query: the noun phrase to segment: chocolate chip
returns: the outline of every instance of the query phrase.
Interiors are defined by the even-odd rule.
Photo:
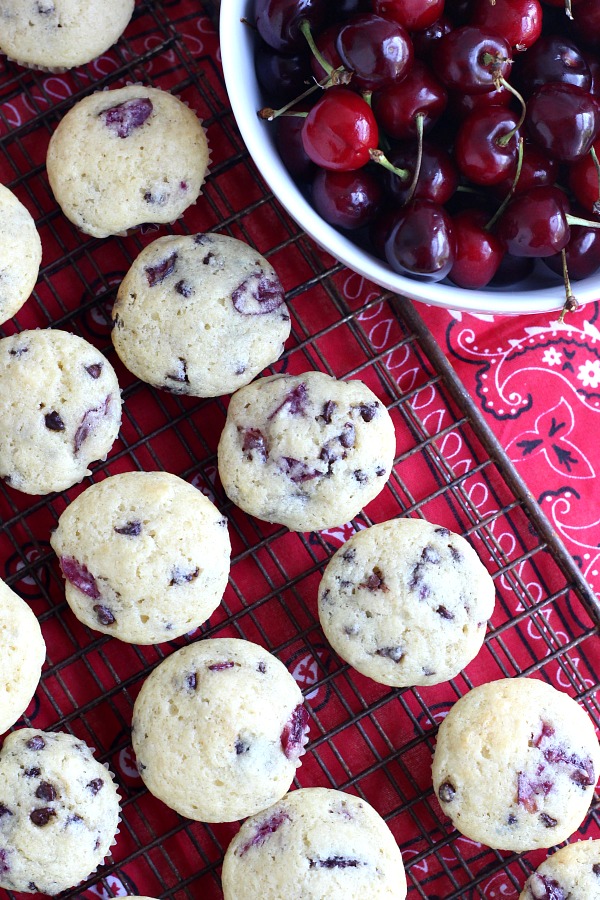
[[[56,790],[52,784],[48,782],[41,782],[38,786],[35,792],[35,796],[40,799],[44,800],[48,802],[55,800],[57,795]]]
[[[208,254],[203,257],[202,263],[205,265],[209,265],[212,261],[212,260],[217,258],[213,252],[209,252]]]
[[[297,483],[302,483],[324,475],[325,473],[310,467],[304,462],[291,457],[283,456],[279,459],[279,467],[285,475],[289,477],[292,482]]]
[[[21,347],[11,348],[9,351],[9,355],[19,358],[30,350],[28,346]]]
[[[362,470],[359,469],[354,471],[354,477],[359,484],[364,484],[368,482],[368,475]]]
[[[441,617],[446,620],[452,620],[455,618],[454,614],[450,611],[444,606],[440,605],[435,610],[437,614]]]
[[[541,821],[546,828],[554,828],[557,824],[557,820],[547,814],[542,812],[539,817]]]
[[[198,233],[194,235],[193,240],[194,244],[202,246],[207,243],[211,243],[213,238],[209,235],[204,233]]]
[[[30,814],[30,819],[32,823],[39,827],[46,826],[52,817],[56,816],[56,811],[51,808],[47,807],[45,808],[38,808],[33,810]]]
[[[5,816],[12,816],[13,814],[11,810],[5,805],[2,803],[0,803],[0,818],[3,818]]]
[[[450,552],[453,560],[457,562],[460,562],[463,558],[463,557],[460,551],[452,545],[449,545]]]
[[[344,448],[348,449],[353,447],[355,442],[355,430],[354,425],[350,422],[344,423],[344,431],[340,434],[338,439],[340,443]]]
[[[114,526],[114,531],[120,535],[131,536],[139,536],[141,532],[142,528],[142,523],[138,520],[133,521],[129,521],[124,525],[120,527]]]
[[[184,280],[180,280],[175,284],[175,288],[176,292],[183,296],[184,298],[188,298],[192,296],[194,292],[192,285],[188,282]]]
[[[175,566],[171,572],[171,579],[169,583],[169,586],[185,584],[190,582],[196,579],[200,572],[199,568],[185,570],[178,566]]]
[[[375,472],[376,476],[380,477],[385,475],[386,471],[385,467],[379,466],[375,469]]]
[[[373,403],[363,404],[357,407],[362,418],[366,423],[370,422],[374,418],[377,413],[379,405],[377,402],[371,402]]]
[[[4,874],[10,871],[10,866],[7,860],[7,854],[6,849],[0,848],[0,874]]]
[[[450,530],[442,526],[441,526],[434,529],[435,533],[440,535],[442,537],[447,537],[451,534]]]
[[[103,367],[103,363],[95,363],[85,367],[85,369],[91,377],[95,380],[99,378],[101,374]]]
[[[264,661],[260,661],[257,666],[257,671],[262,674],[265,674],[267,669],[266,664]]]
[[[327,868],[325,869],[357,867],[367,864],[363,861],[357,860],[358,859],[339,856],[334,856],[323,859],[315,858],[309,858],[309,867],[312,868]]]
[[[337,405],[336,401],[329,400],[324,403],[323,410],[321,417],[326,424],[331,424],[332,418]]]
[[[98,620],[101,625],[108,626],[114,624],[116,620],[113,614],[109,608],[103,605],[94,605],[93,610],[96,614]]]
[[[79,815],[74,813],[68,816],[65,823],[67,825],[73,824],[77,824],[83,822],[83,818]]]
[[[142,126],[152,112],[154,104],[147,98],[142,97],[127,100],[122,103],[104,110],[98,114],[106,126],[120,138],[127,138],[133,131]]]
[[[374,567],[366,582],[359,584],[359,587],[368,589],[373,592],[380,590],[384,592],[389,592],[389,587],[385,584],[383,574],[378,567]]]
[[[27,777],[39,777],[41,773],[41,770],[37,767],[33,767],[24,771],[24,775]]]
[[[189,674],[186,678],[186,685],[189,690],[195,690],[197,687],[197,675],[195,672]]]
[[[327,589],[322,593],[320,598],[321,602],[327,602],[330,596],[330,589]]]
[[[508,816],[507,820],[507,824],[511,825],[515,825],[516,824],[518,820],[516,816],[512,813],[511,812]]]
[[[356,551],[355,548],[351,548],[347,550],[342,554],[342,558],[346,561],[349,562],[354,560],[356,555]]]
[[[266,417],[270,420],[287,405],[288,411],[291,415],[305,415],[308,402],[308,392],[305,384],[301,382],[287,393],[282,402]]]
[[[35,883],[36,882],[30,881],[28,884],[28,890],[32,892],[39,892],[39,889]]]
[[[268,278],[262,270],[257,273],[253,273],[232,292],[232,303],[237,312],[243,315],[262,315],[271,313],[284,304],[284,294],[283,289],[278,279]]]
[[[438,792],[438,796],[440,800],[445,803],[449,803],[453,801],[456,793],[455,787],[449,782],[445,782],[440,785]]]
[[[57,411],[54,410],[44,415],[45,427],[52,431],[59,432],[64,431],[66,425]]]
[[[439,564],[441,561],[441,557],[439,553],[436,548],[431,545],[426,545],[423,550],[421,556],[421,560],[425,563],[433,565]]]
[[[235,750],[237,755],[242,755],[248,752],[250,748],[249,744],[240,739],[235,742]]]
[[[380,648],[376,650],[376,655],[382,657],[391,659],[394,663],[399,663],[405,655],[403,649],[397,646],[395,647],[390,647]]]
[[[600,877],[600,863],[594,863],[592,867],[593,874],[598,877]]]
[[[99,791],[104,787],[104,782],[102,778],[96,778],[89,782],[86,787],[94,796],[99,793]]]
[[[26,747],[31,750],[38,751],[44,749],[46,745],[44,738],[40,735],[35,735],[26,742]]]
[[[38,14],[43,15],[47,15],[51,14],[55,12],[55,6],[53,0],[38,0],[37,5],[37,10]]]

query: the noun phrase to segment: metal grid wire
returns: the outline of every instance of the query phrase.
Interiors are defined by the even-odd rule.
[[[111,859],[84,884],[65,896],[129,893],[181,898],[220,898],[219,864],[237,824],[205,825],[185,820],[148,795],[135,770],[130,741],[131,708],[146,674],[168,653],[201,635],[240,636],[260,643],[281,658],[301,684],[311,716],[311,741],[295,784],[336,787],[363,796],[384,816],[403,850],[411,900],[518,896],[525,878],[541,857],[496,852],[459,837],[441,811],[431,788],[430,763],[437,725],[452,703],[474,685],[494,678],[536,674],[574,695],[598,724],[598,604],[409,303],[360,283],[351,298],[347,272],[300,233],[263,186],[236,130],[207,28],[207,50],[179,35],[197,15],[177,19],[178,2],[151,3],[140,2],[127,35],[101,62],[59,77],[0,62],[0,180],[13,189],[35,215],[44,248],[43,266],[34,296],[3,332],[50,325],[76,332],[98,346],[115,365],[123,391],[124,409],[121,433],[107,461],[95,466],[92,478],[68,492],[32,499],[0,486],[0,559],[7,582],[29,601],[40,620],[49,652],[34,704],[18,724],[71,731],[91,744],[117,775],[122,797],[122,826]],[[171,90],[197,110],[205,122],[212,152],[211,173],[200,201],[170,231],[220,230],[247,241],[270,259],[285,283],[294,328],[285,355],[270,371],[301,372],[315,367],[338,377],[364,379],[387,405],[395,422],[399,450],[392,476],[382,495],[345,529],[302,535],[249,518],[227,500],[216,476],[216,444],[225,419],[227,398],[200,400],[159,392],[135,380],[120,364],[110,344],[110,309],[120,280],[141,248],[158,235],[149,227],[125,238],[97,242],[75,231],[53,201],[44,168],[46,144],[58,121],[74,101],[96,89],[140,81]],[[222,605],[199,633],[155,647],[132,646],[89,631],[74,618],[65,602],[62,581],[48,538],[66,504],[91,482],[113,473],[138,469],[165,469],[189,480],[210,496],[228,517],[233,549],[231,576]],[[431,688],[391,690],[360,676],[331,652],[318,623],[316,597],[320,576],[333,551],[357,528],[398,515],[422,516],[468,536],[496,581],[497,607],[479,658],[450,683]],[[595,803],[578,836],[600,837],[600,816]]]

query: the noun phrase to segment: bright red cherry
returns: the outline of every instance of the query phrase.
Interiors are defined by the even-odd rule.
[[[496,32],[506,39],[515,50],[520,51],[525,50],[534,44],[540,36],[542,28],[542,10],[539,0],[495,0],[494,5],[488,0],[475,0],[470,23],[488,31]]]
[[[457,132],[454,153],[457,164],[462,173],[477,185],[493,185],[502,181],[517,159],[519,137],[518,118],[512,111],[501,106],[477,109],[464,120]]]
[[[373,110],[380,125],[389,136],[400,140],[415,137],[419,134],[417,115],[422,114],[422,125],[424,134],[432,127],[446,108],[447,100],[447,92],[439,81],[423,63],[415,61],[413,67],[404,79],[385,88],[375,94],[372,102]]]
[[[568,199],[560,189],[553,186],[534,187],[513,199],[508,205],[497,224],[496,233],[505,246],[508,252],[515,256],[540,257],[549,256],[563,249],[568,244],[570,236],[570,228],[566,217],[569,211]]]
[[[501,241],[484,227],[489,217],[483,210],[464,209],[452,218],[452,224],[456,245],[454,262],[448,276],[450,280],[462,288],[473,289],[481,289],[487,286],[498,270],[504,251]]]
[[[353,171],[365,165],[370,159],[370,150],[378,147],[378,127],[370,106],[359,95],[344,87],[333,87],[326,90],[322,98],[312,107],[304,121],[302,132],[302,142],[306,153],[313,162],[325,169],[341,171]]]
[[[444,13],[445,0],[372,0],[373,11],[377,14],[396,21],[409,31],[420,31],[429,27]]]

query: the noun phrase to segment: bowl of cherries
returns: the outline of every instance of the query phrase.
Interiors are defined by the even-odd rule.
[[[509,314],[558,311],[559,316],[600,297],[600,0],[234,0],[221,0],[220,39],[225,80],[235,119],[251,156],[275,196],[306,233],[338,260],[384,288],[437,306],[474,312]]]

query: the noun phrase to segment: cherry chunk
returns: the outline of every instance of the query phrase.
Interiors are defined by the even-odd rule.
[[[140,97],[127,100],[120,104],[102,111],[99,116],[107,127],[121,139],[129,137],[132,132],[143,125],[153,111],[153,103],[147,98]]]

